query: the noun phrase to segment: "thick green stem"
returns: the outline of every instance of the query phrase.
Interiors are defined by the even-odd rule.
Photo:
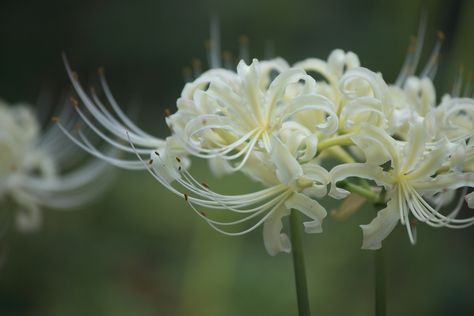
[[[386,316],[386,293],[385,276],[384,257],[383,248],[380,249],[375,251],[375,256],[374,254],[375,262],[375,316]]]
[[[293,262],[297,296],[298,310],[298,316],[310,316],[310,308],[308,294],[306,275],[302,238],[300,213],[296,210],[292,210],[290,216],[290,234],[292,249]]]

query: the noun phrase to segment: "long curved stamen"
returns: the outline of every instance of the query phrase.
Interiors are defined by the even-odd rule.
[[[457,76],[455,80],[451,91],[451,95],[454,97],[460,97],[462,90],[463,81],[464,71],[464,66],[460,64]]]
[[[436,210],[431,207],[419,194],[415,189],[409,187],[409,190],[413,199],[411,199],[415,208],[421,213],[423,213],[426,219],[428,220],[427,223],[437,225],[436,227],[440,227],[442,226],[452,228],[463,228],[474,224],[474,217],[463,219],[458,219],[443,215]]]
[[[102,153],[92,146],[91,142],[83,143],[84,138],[81,136],[82,141],[75,137],[58,121],[57,125],[66,136],[68,138],[74,143],[88,153],[113,165],[119,167],[126,169],[135,170],[141,170],[144,168],[140,162],[128,160],[119,159],[107,156]]]
[[[203,196],[220,203],[220,205],[233,211],[243,213],[253,212],[258,210],[263,207],[267,207],[271,202],[272,200],[254,208],[248,209],[242,209],[242,208],[256,204],[269,199],[274,196],[278,196],[281,192],[287,190],[286,188],[281,189],[284,186],[276,186],[261,190],[253,193],[241,195],[232,195],[230,196],[222,195],[212,191],[196,181],[185,169],[182,173],[187,172],[188,176],[184,176],[191,182],[187,183],[177,179],[182,186],[199,196]],[[239,208],[234,208],[233,205],[235,205]]]
[[[474,224],[474,217],[463,219],[450,218],[438,212],[429,205],[419,194],[416,190],[412,189],[413,194],[414,194],[420,203],[432,214],[438,218],[442,220],[444,220],[450,223],[459,224],[463,225],[467,224],[467,226]],[[451,224],[445,226],[453,228],[458,228],[467,227],[465,226],[451,226]]]
[[[210,201],[195,198],[184,194],[185,199],[198,216],[204,219],[212,227],[218,231],[227,235],[236,236],[247,233],[255,229],[259,226],[285,201],[289,194],[290,193],[279,194],[271,200],[253,209],[241,210],[229,206],[227,203],[234,202],[230,204],[242,207],[242,206],[249,204],[253,204],[262,198],[262,192],[262,191],[251,194],[259,197],[259,199],[252,201],[248,199],[249,195],[235,196],[219,196],[228,198],[226,202],[217,198],[217,194],[213,193],[210,197],[214,199]],[[198,210],[194,204],[201,205],[209,208],[222,209],[228,210],[240,213],[251,213],[251,214],[241,219],[229,222],[224,222],[213,220],[208,218],[203,211]],[[254,218],[260,215],[273,206],[273,208],[255,224],[249,228],[238,232],[227,232],[217,226],[229,226],[241,224]],[[137,153],[137,157],[145,164],[147,165],[147,169],[159,182],[163,184],[174,193],[182,196],[183,194],[175,189],[165,181],[146,164]],[[191,189],[195,193],[201,196],[209,197],[208,193],[204,195],[202,191],[189,186],[178,178],[176,180],[186,188]],[[196,187],[203,189],[207,189],[201,183]],[[270,195],[274,195],[271,191],[276,189],[272,187],[269,192]],[[198,182],[193,177],[191,182]],[[129,144],[133,147],[133,143]],[[262,190],[267,191],[268,189]]]
[[[106,135],[95,126],[85,115],[80,109],[79,106],[75,105],[76,112],[78,113],[81,118],[92,131],[96,133],[99,137],[109,144],[116,148],[126,152],[133,153],[129,146],[126,146],[117,142]],[[138,148],[137,151],[143,154],[148,154],[152,151],[151,150],[150,148],[146,149],[142,148]]]
[[[409,209],[406,202],[407,200],[405,195],[405,198],[401,197],[407,193],[405,191],[406,189],[405,185],[402,185],[399,189],[399,201],[402,202],[398,205],[401,207],[400,213],[401,211],[401,215],[402,223],[406,227],[411,244],[414,245],[416,242],[416,236],[413,231],[413,228],[410,221],[409,216]]]
[[[250,61],[249,48],[248,42],[249,43],[248,37],[244,35],[243,35],[239,37],[239,59],[244,61],[247,63],[251,62]]]
[[[447,216],[448,218],[452,218],[456,217],[462,208],[464,201],[464,199],[467,193],[467,187],[464,187],[461,192],[460,197],[456,205],[453,209]],[[443,206],[443,205],[444,204],[440,203],[436,206],[435,211],[438,212],[439,212]]]
[[[445,39],[445,35],[443,32],[439,31],[438,33],[437,31],[437,40],[428,61],[425,66],[420,75],[421,78],[426,77],[431,78],[429,79],[433,80],[436,74],[439,63],[440,51],[443,43]]]
[[[426,33],[427,17],[426,12],[423,12],[420,21],[418,30],[417,37],[412,38],[407,54],[400,72],[395,82],[395,85],[401,87],[409,76],[413,75],[416,71],[418,65],[422,50],[424,38]]]
[[[65,65],[68,75],[75,90],[79,97],[86,107],[99,123],[110,132],[116,136],[122,139],[127,140],[123,132],[127,128],[115,121],[111,121],[108,117],[112,114],[105,115],[98,109],[96,104],[91,100],[82,87],[77,79],[77,75],[73,73],[68,63],[67,59],[65,55],[63,55]],[[129,136],[138,145],[149,147],[158,147],[163,144],[161,140],[154,138],[150,138],[141,136],[134,133]]]
[[[470,71],[467,78],[466,82],[463,89],[462,96],[464,98],[471,98],[473,97],[474,89],[474,83],[473,85],[474,80],[474,76],[473,72]]]
[[[244,154],[246,150],[251,142],[247,142],[256,138],[255,134],[260,132],[257,128],[247,133],[237,140],[228,145],[219,148],[211,149],[204,148],[199,146],[200,145],[195,145],[191,142],[187,142],[187,146],[190,152],[194,155],[200,158],[211,158],[221,156],[225,159],[232,160],[237,158]],[[235,150],[239,150],[237,153],[227,157],[227,154]],[[209,126],[202,129],[203,130],[213,127]]]
[[[105,76],[104,71],[101,67],[99,70],[99,77],[102,88],[105,94],[108,101],[112,107],[114,111],[122,121],[125,125],[127,127],[132,131],[138,135],[148,138],[156,138],[141,129],[126,116],[121,108],[118,104],[113,95],[111,91]]]
[[[276,211],[285,200],[286,199],[283,199],[276,205],[263,217],[253,226],[245,230],[238,232],[227,232],[217,227],[216,225],[209,223],[211,227],[212,227],[217,231],[226,235],[231,236],[238,236],[243,235],[252,231],[259,227],[266,220]]]
[[[221,209],[224,208],[228,210],[240,212],[248,212],[260,209],[260,207],[248,210],[240,210],[235,207],[244,205],[246,205],[250,202],[258,202],[263,199],[273,196],[282,190],[281,187],[275,187],[262,190],[258,192],[242,195],[230,196],[218,195],[217,193],[207,194],[211,191],[207,189],[207,193],[201,190],[206,188],[201,184],[197,185],[197,187],[185,182],[179,178],[174,179],[180,184],[187,189],[191,189],[192,192],[204,198],[204,199],[186,195],[186,199],[188,202],[197,204],[205,207]],[[141,157],[137,152],[136,154],[138,158],[144,166],[154,177],[157,180],[169,190],[179,196],[183,196],[182,192],[176,189],[170,184],[158,173],[153,170]],[[168,164],[164,162],[163,163],[164,168],[169,168]],[[198,182],[193,178],[192,182]],[[133,143],[130,143],[133,149]],[[258,198],[253,201],[252,198]]]
[[[210,28],[210,38],[208,50],[208,63],[211,69],[220,68],[221,66],[220,51],[221,53],[220,36],[220,31],[219,20],[217,16],[213,16],[211,19]]]

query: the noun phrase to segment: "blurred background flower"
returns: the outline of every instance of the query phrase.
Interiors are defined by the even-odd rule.
[[[97,67],[104,66],[115,97],[153,135],[167,135],[163,112],[165,108],[175,109],[175,102],[184,84],[182,69],[199,59],[206,63],[205,41],[208,37],[210,16],[217,13],[220,18],[223,49],[237,53],[241,34],[248,35],[251,57],[262,58],[280,55],[293,62],[309,57],[325,58],[333,48],[356,51],[364,66],[383,73],[387,81],[394,81],[404,59],[410,36],[416,32],[422,9],[426,9],[429,16],[423,61],[427,59],[439,28],[447,33],[435,86],[438,91],[449,91],[461,63],[467,71],[474,68],[472,32],[474,25],[474,3],[469,1],[405,0],[386,2],[371,0],[357,1],[232,1],[101,1],[4,1],[0,4],[0,96],[8,101],[55,104],[67,85],[66,73],[60,55],[64,50],[86,83],[95,84]],[[268,256],[261,243],[261,233],[257,231],[239,238],[226,237],[212,230],[189,209],[185,202],[158,186],[148,174],[121,172],[116,184],[103,199],[83,210],[72,213],[45,212],[43,230],[33,235],[24,235],[11,231],[1,242],[2,265],[0,272],[0,315],[290,315],[296,312],[290,256],[283,254],[273,257]],[[395,315],[431,315],[466,314],[474,308],[471,285],[474,278],[473,230],[434,230],[420,225],[418,245],[412,248],[406,241],[406,231],[399,225],[385,242],[389,313]],[[305,235],[311,303],[316,315],[371,315],[373,306],[372,253],[359,250],[362,237],[358,224],[367,223],[373,216],[373,210],[364,207],[342,223],[328,217],[323,235]],[[194,173],[225,192],[257,186],[238,175],[231,181],[212,180],[203,162],[193,164]]]

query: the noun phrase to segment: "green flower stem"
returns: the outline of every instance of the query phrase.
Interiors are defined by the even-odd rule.
[[[374,254],[375,262],[375,316],[386,316],[386,293],[385,276],[384,257],[383,248],[380,249],[375,251],[375,256]]]
[[[384,248],[379,248],[381,249],[376,250],[374,255],[375,283],[375,316],[386,316],[386,290],[385,277]],[[375,213],[385,208],[386,204],[384,203],[385,197],[386,192],[383,190],[380,195],[380,200],[374,204]]]
[[[324,140],[318,143],[317,147],[317,151],[320,152],[324,150],[333,146],[348,145],[354,144],[353,143],[351,138],[354,134],[349,133],[348,134],[340,135]]]
[[[301,227],[301,216],[299,212],[295,210],[292,210],[290,216],[290,237],[291,241],[294,271],[295,276],[297,297],[298,309],[298,316],[310,316],[310,308],[308,294],[305,266]]]
[[[383,248],[375,251],[374,257],[375,275],[375,316],[386,316],[386,295],[385,274],[384,259]],[[347,181],[341,181],[338,186],[352,193],[358,194],[364,197],[369,201],[373,203],[376,212],[386,207],[385,200],[385,190],[383,190],[379,193],[373,192],[366,185],[361,186],[353,184]]]
[[[327,148],[326,151],[331,155],[342,162],[347,163],[353,163],[355,162],[351,155],[346,152],[341,146],[335,146],[333,147]]]
[[[357,185],[351,183],[347,181],[340,181],[338,184],[339,187],[344,189],[350,192],[358,194],[364,197],[369,201],[375,204],[378,204],[383,201],[383,197],[382,194],[377,193],[367,188]]]

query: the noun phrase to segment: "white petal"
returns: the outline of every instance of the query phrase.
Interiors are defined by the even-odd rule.
[[[261,123],[263,120],[263,94],[259,87],[259,80],[261,77],[258,59],[254,59],[250,65],[251,66],[246,65],[244,61],[240,61],[237,67],[237,73],[241,80],[242,95],[245,97],[251,110]]]
[[[461,126],[457,124],[455,118],[458,117],[464,117],[468,118],[471,122],[474,118],[474,100],[470,98],[453,98],[446,105],[443,110],[445,110],[444,112],[443,123],[446,127],[451,128],[460,128]]]
[[[288,209],[294,209],[299,211],[312,219],[312,221],[308,221],[303,223],[305,227],[305,232],[310,233],[318,233],[322,232],[322,227],[321,227],[323,219],[327,216],[326,210],[316,201],[310,198],[303,194],[299,193],[295,193],[284,203]]]
[[[301,80],[312,82],[315,88],[314,79],[306,74],[305,71],[299,68],[291,68],[284,71],[277,76],[271,83],[266,93],[267,103],[272,104],[282,98],[285,93],[287,87]]]
[[[334,133],[338,128],[338,124],[339,124],[337,115],[335,111],[336,107],[329,99],[321,95],[317,95],[305,94],[291,99],[289,105],[287,106],[282,114],[281,120],[283,121],[291,117],[296,114],[306,112],[310,113],[314,111],[323,113],[324,118],[322,122],[320,121],[314,123],[317,128],[323,133],[328,134],[328,135]]]
[[[383,105],[381,101],[373,97],[365,96],[352,100],[344,106],[341,115],[341,120],[345,121],[344,127],[349,128],[355,125],[356,126],[365,123],[371,123],[377,126],[382,127],[388,119],[383,111]]]
[[[471,192],[471,193],[465,196],[465,199],[467,203],[469,208],[474,208],[474,192]]]
[[[443,190],[454,190],[463,187],[474,187],[474,173],[468,172],[450,172],[452,173],[442,174],[429,180],[422,181],[415,181],[417,180],[410,181],[410,185],[412,185],[415,190],[423,192],[429,192]]]
[[[194,95],[196,91],[205,89],[209,83],[215,80],[219,80],[225,82],[232,82],[236,80],[237,76],[235,72],[229,70],[221,69],[211,69],[200,76],[195,81],[186,84],[181,94],[181,97],[187,99],[193,99],[193,95]]]
[[[303,171],[297,160],[293,157],[289,151],[281,141],[277,137],[272,137],[272,149],[271,156],[274,163],[275,163],[277,176],[281,183],[287,185],[293,180],[302,175],[303,175]]]
[[[369,224],[365,225],[360,225],[363,231],[363,240],[362,249],[366,249],[373,250],[380,249],[382,245],[381,243],[392,231],[394,229],[400,218],[399,206],[396,199],[391,199],[387,204],[386,208],[378,212],[376,217]]]
[[[421,160],[413,171],[407,175],[408,179],[412,179],[415,181],[420,179],[424,179],[430,177],[435,174],[442,165],[446,162],[453,149],[457,147],[449,143],[445,138],[434,144],[434,149],[430,152],[424,155],[423,160]]]
[[[287,61],[282,58],[278,57],[273,59],[260,61],[259,64],[261,70],[260,87],[261,89],[265,89],[267,88],[269,84],[269,80],[271,80],[273,72],[281,73],[288,69],[290,67]]]
[[[381,161],[381,159],[377,159],[376,155],[374,150],[377,148],[380,152],[380,153],[385,161],[385,157],[389,157],[389,160],[392,161],[392,166],[397,170],[399,166],[399,149],[398,145],[394,139],[386,133],[383,129],[370,125],[366,125],[356,136],[352,137],[353,141],[356,143],[362,144],[360,148],[366,155],[367,162],[372,163],[371,161]]]
[[[291,250],[291,244],[289,239],[287,235],[281,232],[282,226],[282,218],[290,214],[290,210],[283,205],[274,212],[274,213],[265,220],[263,227],[263,237],[264,245],[268,253],[273,256],[281,252],[285,252],[289,253]]]
[[[358,56],[352,52],[345,53],[342,49],[336,49],[331,52],[328,58],[328,65],[333,73],[337,75],[338,77],[342,76],[345,69],[349,69],[360,66],[360,64]]]
[[[350,163],[348,164],[338,165],[331,170],[330,173],[332,183],[329,195],[337,199],[343,198],[350,194],[350,192],[346,190],[337,187],[336,185],[338,182],[350,177],[356,177],[368,179],[373,180],[379,185],[384,185],[389,186],[393,184],[393,180],[388,173],[384,172],[381,167],[363,163]]]
[[[369,138],[368,138],[363,135],[356,135],[351,138],[354,143],[357,147],[359,149],[363,152],[363,157],[360,159],[365,159],[366,163],[379,166],[391,160],[391,156],[384,146],[377,142],[375,142]]]
[[[294,67],[299,68],[301,68],[308,72],[315,72],[319,74],[325,78],[332,86],[337,87],[337,77],[333,74],[331,69],[329,67],[325,61],[318,59],[314,58],[311,58],[304,60],[295,64],[294,63]]]
[[[224,159],[221,157],[217,156],[209,159],[209,166],[212,173],[214,175],[217,177],[221,177],[225,175],[229,174],[233,172],[233,169],[228,160]]]
[[[311,162],[303,165],[302,166],[303,171],[304,175],[299,178],[300,180],[305,181],[309,181],[313,182],[312,186],[303,190],[303,193],[310,197],[316,197],[320,198],[324,197],[327,193],[327,186],[331,180],[329,172],[325,168],[315,163]]]
[[[348,70],[340,80],[340,88],[343,94],[345,94],[348,98],[352,99],[363,96],[372,96],[382,101],[386,101],[388,96],[387,92],[388,88],[387,85],[382,78],[380,74],[375,73],[366,68],[361,67],[357,67]]]
[[[436,100],[436,95],[434,87],[432,82],[429,78],[425,77],[421,79],[416,77],[410,77],[405,81],[404,89],[410,102],[415,105],[415,109],[420,115],[425,116],[430,110],[434,108]]]
[[[280,184],[280,182],[277,177],[274,164],[272,162],[271,156],[265,152],[260,152],[254,151],[250,156],[247,162],[242,169],[242,172],[251,179],[258,181],[268,187]]]
[[[406,173],[413,170],[413,169],[421,159],[423,157],[423,153],[425,149],[426,137],[426,127],[423,120],[419,119],[417,122],[410,124],[410,128],[408,133],[407,144],[405,145],[404,152],[402,172]]]

